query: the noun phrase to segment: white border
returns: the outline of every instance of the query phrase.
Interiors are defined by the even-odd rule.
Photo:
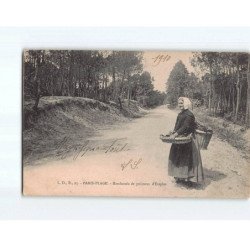
[[[56,221],[49,222],[39,221],[8,221],[0,224],[0,232],[1,236],[0,247],[5,250],[22,248],[27,250],[62,249],[60,250],[69,249],[111,249],[127,250],[130,249],[169,249],[173,250],[178,249],[200,249],[204,250],[219,249],[246,249],[249,244],[249,223],[236,221],[231,222],[205,221],[167,221],[135,221],[131,222],[125,221]]]
[[[1,3],[0,25],[11,26],[79,26],[115,26],[119,27],[123,26],[176,26],[219,26],[245,26],[249,25],[249,0],[243,0],[232,1],[228,0],[211,0],[207,1],[193,0],[179,0],[175,1],[169,0],[140,1],[132,0],[121,1],[113,0],[93,0],[89,1],[83,0],[45,0],[41,1],[25,0],[20,1],[16,0],[3,1]]]
[[[1,154],[0,163],[0,219],[131,219],[250,219],[250,201],[234,200],[180,199],[163,199],[105,198],[63,197],[21,197],[21,190],[21,60],[21,53],[23,48],[36,48],[40,47],[59,48],[80,48],[84,49],[95,48],[137,49],[218,50],[249,51],[250,47],[250,28],[244,28],[116,28],[71,28],[67,27],[55,28],[23,28],[0,28],[0,121],[1,131],[0,150]]]

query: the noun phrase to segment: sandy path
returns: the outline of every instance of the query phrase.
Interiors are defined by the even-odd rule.
[[[190,188],[176,185],[172,179],[167,174],[167,163],[170,146],[170,144],[162,143],[158,136],[162,133],[166,133],[173,128],[177,113],[162,106],[149,112],[146,116],[118,126],[101,130],[99,137],[91,138],[90,143],[83,142],[83,146],[85,145],[81,151],[76,150],[77,159],[73,161],[72,157],[68,157],[67,160],[60,160],[40,166],[28,166],[24,168],[23,179],[24,177],[24,193],[35,195],[58,195],[131,196],[184,197],[210,197],[241,198],[249,196],[249,170],[247,160],[243,158],[238,151],[227,143],[213,137],[207,151],[202,151],[202,158],[205,171],[205,181],[201,186]],[[88,146],[92,151],[84,151]]]

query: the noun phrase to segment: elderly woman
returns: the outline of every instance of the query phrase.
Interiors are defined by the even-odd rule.
[[[195,118],[193,114],[190,110],[191,102],[188,98],[184,97],[180,97],[178,100],[178,105],[181,110],[177,117],[176,123],[174,129],[171,133],[171,138],[175,138],[177,136],[192,136],[192,141],[188,143],[182,144],[172,144],[169,155],[168,174],[174,177],[177,182],[189,182],[194,180],[196,182],[202,181],[204,178],[201,158],[200,151],[196,137],[194,132],[196,127]]]

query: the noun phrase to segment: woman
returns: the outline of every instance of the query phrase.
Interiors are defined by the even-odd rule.
[[[188,98],[184,97],[180,97],[178,100],[178,105],[181,111],[178,115],[174,129],[171,133],[171,138],[175,138],[177,136],[186,136],[190,135],[192,137],[192,141],[190,143],[180,144],[172,144],[169,155],[168,174],[174,177],[177,182],[181,182],[186,181],[190,182],[193,178],[197,182],[204,180],[200,151],[197,140],[195,137],[195,130],[196,126],[194,114],[189,110],[191,107],[191,102]]]

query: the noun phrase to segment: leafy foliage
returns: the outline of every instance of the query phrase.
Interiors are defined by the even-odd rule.
[[[246,53],[242,53],[208,52],[200,52],[194,53],[191,62],[192,66],[200,73],[201,77],[198,78],[194,73],[189,73],[184,65],[181,61],[177,62],[170,74],[167,84],[167,101],[174,106],[177,104],[177,100],[179,96],[186,96],[192,99],[198,100],[200,104],[204,104],[209,111],[210,115],[217,116],[222,116],[234,122],[250,126],[250,95],[249,91],[250,87],[250,56]]]
[[[38,109],[39,100],[41,96],[60,96],[85,97],[94,99],[105,102],[114,101],[121,104],[121,99],[136,100],[140,101],[145,98],[153,91],[152,76],[147,72],[143,72],[142,61],[142,52],[128,51],[93,51],[59,50],[29,50],[24,52],[24,94],[25,100],[35,100],[34,109]],[[144,101],[140,103],[147,105]]]
[[[176,106],[177,104],[178,97],[182,96],[186,96],[192,98],[195,92],[197,95],[197,91],[198,79],[193,73],[190,75],[187,69],[181,60],[175,64],[175,65],[172,70],[167,81],[167,102],[171,104],[172,106]]]

